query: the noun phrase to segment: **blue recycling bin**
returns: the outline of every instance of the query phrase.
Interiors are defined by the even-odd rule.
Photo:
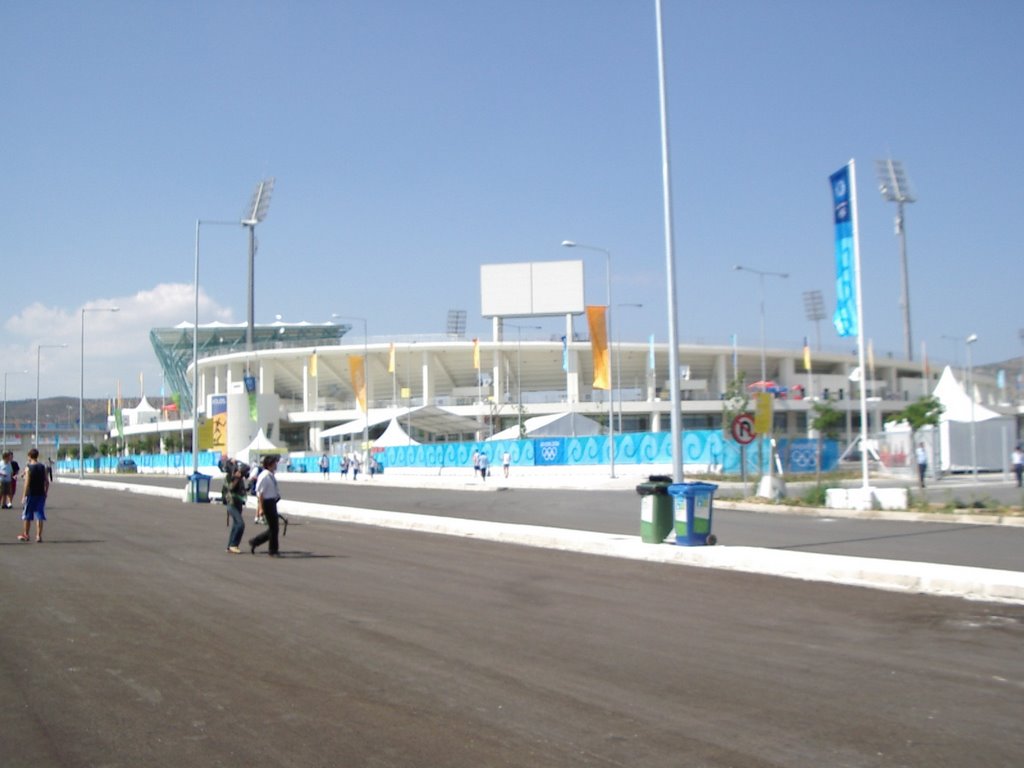
[[[202,473],[196,473],[189,476],[190,487],[189,489],[190,501],[197,503],[210,503],[210,489],[211,477]]]
[[[674,514],[677,545],[688,546],[714,545],[718,539],[712,532],[713,495],[718,486],[713,483],[695,482],[674,483],[668,487],[668,494],[672,497]]]

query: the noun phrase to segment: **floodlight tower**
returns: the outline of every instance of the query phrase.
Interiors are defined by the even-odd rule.
[[[890,159],[876,161],[880,191],[884,199],[897,204],[897,214],[895,218],[895,234],[899,237],[900,247],[902,292],[901,297],[901,306],[903,313],[905,348],[905,356],[908,361],[913,359],[913,351],[910,316],[909,283],[904,220],[904,204],[917,201],[911,193],[901,162]]]
[[[817,351],[821,352],[820,321],[826,317],[822,291],[817,289],[803,292],[804,303],[805,307],[806,319],[815,323],[816,329],[816,347]]]
[[[241,222],[242,226],[247,227],[249,231],[248,280],[248,300],[246,342],[247,352],[252,352],[253,348],[254,328],[254,268],[255,246],[255,226],[264,220],[268,211],[275,178],[270,178],[259,182],[255,190],[250,204],[246,210],[246,215]]]

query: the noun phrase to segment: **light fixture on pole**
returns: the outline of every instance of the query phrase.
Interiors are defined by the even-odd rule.
[[[34,445],[38,449],[40,442],[39,399],[40,401],[40,382],[41,350],[44,348],[67,348],[67,343],[62,344],[45,344],[37,345],[37,376],[36,389],[35,412],[35,422]]]
[[[517,369],[516,373],[517,377],[517,403],[518,425],[518,437],[523,439],[523,408],[521,378],[521,332],[523,329],[532,330],[542,330],[542,326],[536,325],[521,325],[503,322],[502,325],[515,328],[517,331],[517,359],[516,363]]]
[[[895,218],[895,232],[899,239],[901,266],[901,307],[903,315],[905,348],[905,356],[907,360],[913,360],[913,353],[910,316],[909,282],[904,219],[904,204],[916,202],[916,198],[911,193],[904,170],[900,161],[890,159],[876,161],[880,192],[886,201],[897,203],[897,214]]]
[[[611,253],[606,249],[569,240],[565,240],[560,244],[565,247],[576,247],[603,253],[606,258],[606,291],[609,351],[609,355],[612,354],[613,347],[610,342],[613,337],[612,326],[611,263]],[[609,439],[610,477],[615,478],[615,452],[614,398],[612,384],[609,380],[608,399],[608,415],[609,425],[608,429]],[[614,361],[609,357],[609,364]],[[609,369],[609,379],[611,373]]]
[[[242,226],[247,227],[249,231],[248,278],[247,332],[246,337],[246,350],[251,353],[253,349],[254,321],[254,290],[255,244],[255,226],[264,220],[268,211],[275,178],[269,178],[258,183],[247,211],[247,215],[241,222]]]
[[[783,279],[789,278],[789,273],[774,272],[761,270],[740,265],[733,266],[734,271],[745,271],[758,275],[760,290],[760,330],[761,352],[761,374],[762,390],[767,379],[766,370],[765,311],[765,302],[764,279],[766,276],[777,277]]]
[[[821,349],[820,321],[826,317],[826,313],[822,293],[820,290],[812,290],[803,292],[806,319],[815,323],[816,331],[816,348],[819,353]]]
[[[976,442],[975,409],[975,396],[973,384],[973,369],[972,346],[978,339],[977,333],[972,333],[965,338],[967,357],[968,372],[967,381],[967,388],[970,399],[970,439],[971,451],[972,471],[975,481],[977,480],[978,468]]]
[[[4,372],[3,399],[3,429],[2,433],[3,445],[3,451],[6,451],[7,447],[7,377],[11,374],[28,374],[29,372],[26,368],[25,370]]]
[[[79,479],[84,479],[84,379],[84,366],[85,356],[84,352],[85,330],[85,314],[89,311],[119,312],[119,307],[82,307],[81,312],[81,349],[79,420],[78,438],[79,436],[78,451]]]
[[[615,357],[616,363],[616,388],[618,392],[618,404],[617,409],[618,429],[619,435],[623,434],[622,417],[622,394],[621,371],[621,341],[616,337],[616,353]],[[643,303],[620,303],[615,305],[618,308],[643,308]]]

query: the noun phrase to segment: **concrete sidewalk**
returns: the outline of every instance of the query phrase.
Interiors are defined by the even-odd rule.
[[[287,494],[280,507],[284,514],[350,523],[395,528],[651,562],[697,566],[898,591],[962,597],[972,599],[1024,604],[1024,573],[992,569],[731,546],[685,547],[669,543],[645,544],[637,537],[541,526],[489,522],[287,500]],[[416,487],[442,487],[500,491],[501,485],[462,476],[429,482],[424,478],[393,474],[386,481],[384,474],[366,482],[412,485]],[[184,499],[184,490],[136,483],[99,480],[61,478],[61,482],[80,483],[88,486]],[[283,486],[291,482],[347,482],[340,480],[325,480],[316,474],[279,474]],[[906,513],[859,512],[854,515],[894,515]],[[621,478],[632,489],[639,480]],[[819,512],[836,517],[836,509]],[[962,522],[983,522],[975,516]],[[943,515],[942,521],[954,521],[951,516]],[[537,484],[519,486],[537,488]]]

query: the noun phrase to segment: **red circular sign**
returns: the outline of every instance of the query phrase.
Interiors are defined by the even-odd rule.
[[[742,445],[746,445],[752,442],[755,438],[757,433],[754,427],[754,418],[753,414],[747,413],[741,413],[734,418],[730,429],[733,439]]]

